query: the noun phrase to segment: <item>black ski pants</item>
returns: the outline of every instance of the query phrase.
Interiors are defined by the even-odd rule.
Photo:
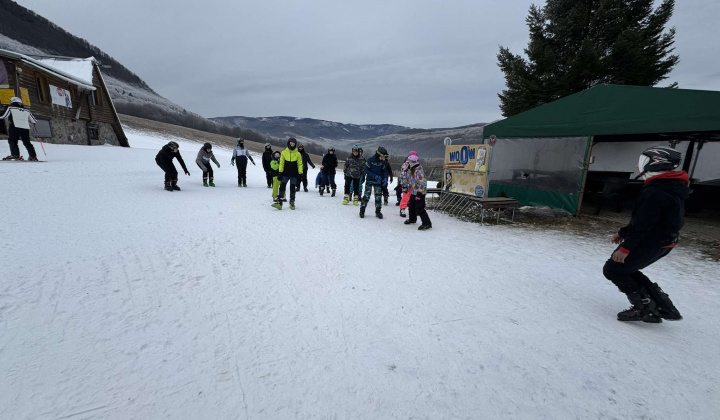
[[[162,164],[156,162],[161,169],[165,172],[165,181],[166,183],[173,182],[171,181],[177,182],[178,178],[178,172],[173,164],[169,164],[161,165]]]
[[[418,215],[421,220],[423,225],[430,225],[431,223],[429,216],[425,208],[425,195],[421,193],[411,195],[408,206],[409,213],[408,215],[408,219],[411,223],[415,223],[417,220]]]
[[[388,186],[386,185],[384,186],[382,186],[382,194],[385,199],[389,198],[389,193]]]
[[[298,176],[298,181],[296,186],[296,190],[300,192],[301,184],[306,189],[307,189],[308,183],[307,173],[307,169],[305,169],[303,173]]]
[[[397,200],[399,202],[402,200],[402,196],[403,192],[402,191],[402,187],[399,181],[398,180],[398,184],[395,189]]]
[[[266,170],[266,179],[268,187],[272,187],[273,185],[273,180],[274,176],[272,174],[269,170]]]
[[[290,200],[293,201],[295,200],[296,190],[296,186],[298,182],[298,177],[289,177],[283,176],[281,179],[281,183],[279,189],[279,198],[281,199],[285,197],[285,193],[287,186],[288,182],[290,182]]]
[[[238,174],[238,184],[241,185],[245,185],[247,182],[246,176],[247,162],[247,158],[238,158],[236,161],[237,170]]]
[[[348,195],[352,192],[356,197],[360,198],[360,178],[354,178],[346,176],[345,175],[344,195]]]
[[[10,127],[8,141],[10,149],[10,154],[13,156],[20,156],[20,153],[18,145],[18,139],[22,139],[23,144],[27,150],[30,158],[36,158],[36,153],[34,147],[30,141],[29,134],[30,129],[22,129],[14,127]]]
[[[213,182],[214,178],[214,173],[211,165],[209,162],[205,165],[207,170],[203,172],[203,181],[206,181],[209,177],[209,182]]]
[[[627,256],[624,263],[619,263],[612,260],[612,258],[608,259],[603,268],[603,273],[605,277],[616,285],[622,293],[628,294],[639,291],[644,288],[649,288],[652,283],[640,270],[654,263],[669,254],[672,248],[664,248],[654,244],[644,245],[632,250]]]

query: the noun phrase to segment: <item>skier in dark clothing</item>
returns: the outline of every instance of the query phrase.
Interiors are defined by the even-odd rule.
[[[366,208],[370,199],[370,195],[374,192],[375,197],[376,217],[382,220],[383,216],[381,212],[382,204],[382,186],[386,186],[388,181],[385,162],[389,155],[387,151],[384,147],[379,147],[373,156],[366,160],[365,167],[365,175],[366,181],[364,194],[362,198],[360,210],[360,217],[364,218]]]
[[[238,141],[237,146],[233,151],[233,153],[230,164],[234,166],[237,160],[238,182],[238,187],[247,187],[247,180],[246,173],[248,158],[252,164],[255,165],[255,163],[250,154],[248,149],[244,146],[244,141],[241,137]]]
[[[335,148],[329,148],[327,153],[323,157],[322,163],[324,174],[327,178],[329,182],[332,189],[332,197],[335,197],[337,185],[336,187],[335,179],[336,169],[338,165],[338,161],[335,152]],[[329,187],[326,187],[328,192],[330,192]]]
[[[298,182],[296,186],[296,191],[300,191],[301,183],[303,184],[304,192],[308,192],[308,180],[307,176],[308,166],[310,166],[315,170],[315,165],[311,160],[309,154],[305,152],[304,146],[301,143],[298,147],[298,151],[302,154],[303,172],[299,177]]]
[[[165,190],[170,191],[181,191],[180,187],[177,186],[178,178],[178,172],[173,163],[173,159],[176,158],[183,169],[185,174],[189,176],[190,174],[179,151],[179,147],[178,143],[171,141],[160,150],[155,159],[157,164],[165,173]]]
[[[344,199],[342,204],[346,205],[351,202],[350,194],[352,189],[354,195],[352,201],[354,205],[359,205],[360,189],[360,181],[365,169],[365,159],[361,157],[359,152],[360,148],[356,144],[352,148],[351,155],[345,160],[344,171],[343,169],[345,183],[344,190]]]
[[[262,162],[263,170],[265,171],[266,175],[267,184],[268,188],[273,188],[273,179],[275,178],[272,174],[271,164],[273,153],[270,143],[266,143],[264,151],[262,157]]]
[[[38,161],[34,147],[30,141],[29,132],[30,134],[30,123],[36,123],[37,121],[30,111],[24,107],[21,98],[16,97],[12,97],[10,101],[10,105],[0,119],[7,119],[9,123],[8,126],[8,141],[10,148],[10,155],[2,160],[22,160],[18,145],[18,140],[21,139],[29,155],[29,161]]]
[[[654,263],[668,254],[678,243],[680,230],[684,223],[684,205],[690,191],[686,184],[690,179],[685,171],[672,171],[681,164],[681,153],[673,149],[664,147],[653,147],[645,150],[639,159],[638,170],[645,183],[632,211],[630,223],[613,235],[612,243],[619,245],[604,266],[603,274],[627,295],[632,307],[619,313],[616,318],[621,321],[641,321],[658,324],[662,319],[679,320],[683,318],[668,296],[657,284],[650,281],[640,270]]]
[[[388,176],[389,180],[388,183],[389,184],[382,187],[382,192],[384,199],[384,205],[388,206],[389,198],[389,193],[388,186],[390,184],[394,181],[392,168],[390,163],[386,160],[385,162],[386,166],[386,172]]]

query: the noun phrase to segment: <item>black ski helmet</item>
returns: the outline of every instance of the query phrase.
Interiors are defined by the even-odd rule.
[[[203,149],[207,150],[208,149],[212,149],[212,145],[208,142],[207,142],[203,145]]]
[[[647,173],[672,171],[680,165],[682,160],[682,154],[677,150],[667,147],[656,146],[658,147],[651,147],[642,152],[638,166],[639,173],[638,178]]]
[[[170,141],[167,145],[169,148],[174,149],[179,149],[179,144],[174,141]]]
[[[383,156],[386,158],[390,157],[389,156],[388,152],[385,148],[381,146],[382,147],[378,147],[376,153],[379,156]]]
[[[328,153],[330,152],[334,152],[336,151],[334,147],[332,147],[328,149]]]
[[[244,146],[244,139],[240,138],[238,140],[237,146],[239,147]]]
[[[290,150],[295,150],[295,147],[296,149],[298,143],[296,139],[293,137],[291,137],[288,139],[287,146]],[[290,143],[294,143],[296,145],[292,146],[290,145]]]
[[[272,155],[273,159],[275,159],[279,160],[281,156],[281,152],[279,151],[274,151]]]

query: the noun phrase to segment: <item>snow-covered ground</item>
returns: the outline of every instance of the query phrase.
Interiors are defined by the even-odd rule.
[[[45,145],[47,163],[0,163],[0,419],[244,419],[334,418],[717,419],[720,412],[720,329],[718,265],[682,247],[646,271],[671,294],[686,319],[657,325],[617,322],[614,315],[629,304],[602,275],[601,266],[613,248],[609,241],[558,233],[465,223],[431,212],[434,228],[426,233],[404,225],[394,205],[385,209],[386,219],[359,219],[357,206],[341,206],[341,198],[299,192],[296,211],[272,209],[260,163],[249,168],[249,188],[238,188],[228,150],[215,150],[223,167],[216,171],[216,188],[204,188],[194,159],[199,145],[183,140],[180,148],[193,176],[180,176],[181,193],[162,190],[163,175],[152,159],[166,139],[130,130],[131,148]],[[7,142],[1,142],[0,154],[8,154]]]

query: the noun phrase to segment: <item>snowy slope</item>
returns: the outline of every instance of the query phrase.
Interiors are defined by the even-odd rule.
[[[152,159],[166,140],[129,130],[131,148],[45,145],[47,163],[0,163],[0,280],[0,419],[270,419],[313,418],[714,419],[720,412],[720,331],[718,266],[681,247],[646,272],[667,289],[686,319],[657,325],[616,322],[615,313],[628,305],[618,291],[602,277],[601,268],[613,246],[601,239],[502,226],[478,226],[431,212],[434,228],[426,233],[404,225],[394,206],[385,209],[386,219],[358,219],[357,207],[340,205],[341,198],[299,192],[296,211],[272,209],[260,164],[249,168],[249,188],[237,189],[228,151],[215,151],[223,167],[216,171],[217,188],[202,188],[200,171],[193,162],[198,145],[183,141],[180,148],[193,176],[181,176],[182,193],[162,191],[162,174]],[[1,142],[0,153],[8,154],[7,143]]]

